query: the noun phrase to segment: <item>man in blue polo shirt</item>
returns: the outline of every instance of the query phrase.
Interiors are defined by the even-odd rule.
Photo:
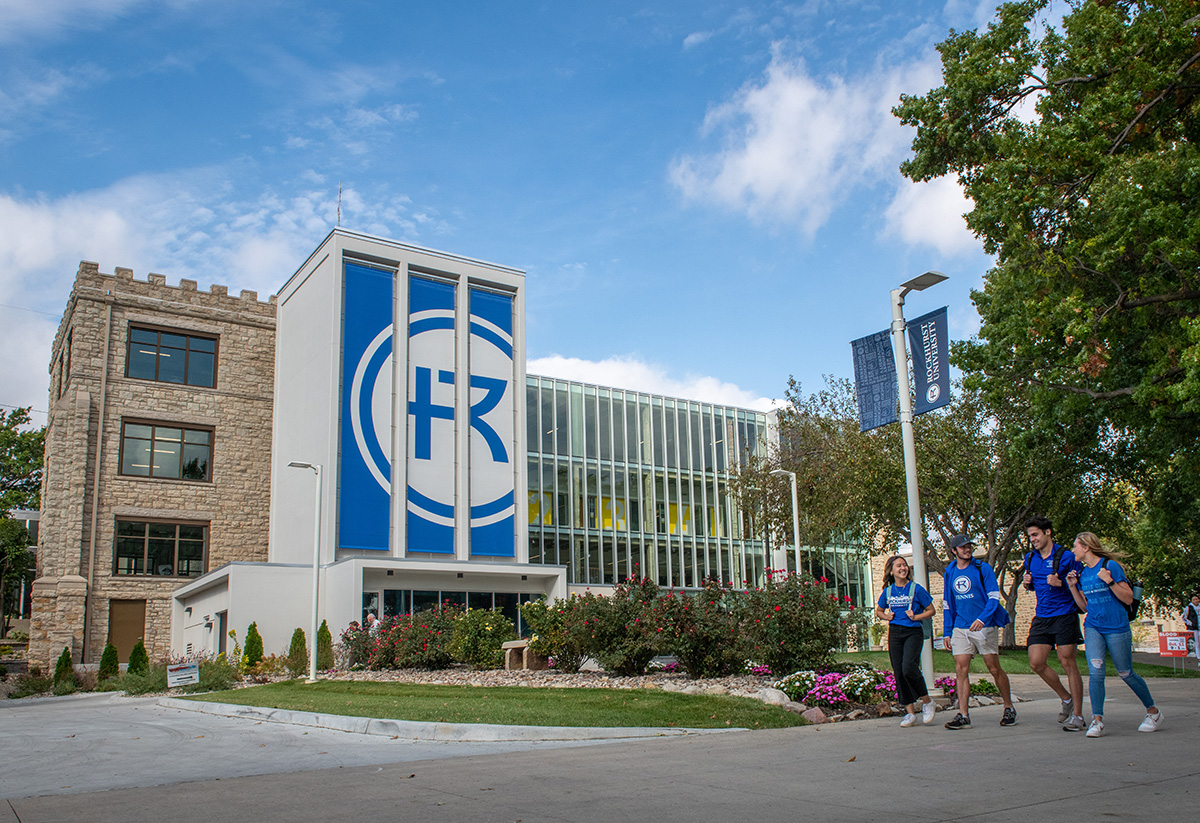
[[[959,711],[956,717],[944,725],[949,730],[971,729],[968,703],[970,695],[969,668],[974,654],[980,654],[993,677],[1005,706],[1000,726],[1014,726],[1018,717],[1012,703],[1008,677],[999,663],[999,634],[1008,614],[1001,608],[999,587],[992,567],[987,562],[973,559],[974,544],[968,536],[960,534],[952,537],[949,546],[956,560],[945,571],[943,595],[944,645],[954,656],[956,672],[956,691]]]
[[[1024,586],[1036,594],[1036,607],[1027,642],[1029,665],[1059,697],[1061,704],[1058,720],[1064,731],[1083,731],[1088,727],[1082,716],[1083,681],[1076,662],[1077,646],[1083,642],[1076,605],[1066,584],[1066,577],[1072,570],[1081,573],[1082,567],[1069,548],[1065,548],[1054,542],[1052,522],[1044,516],[1035,516],[1025,523],[1026,532],[1033,548],[1025,557]],[[1069,689],[1064,687],[1057,672],[1047,665],[1049,654],[1053,648],[1066,675]]]

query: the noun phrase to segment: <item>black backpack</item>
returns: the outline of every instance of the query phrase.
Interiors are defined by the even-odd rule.
[[[1143,587],[1141,583],[1130,580],[1127,581],[1131,588],[1133,595],[1133,601],[1129,604],[1121,603],[1124,607],[1131,622],[1136,619],[1139,611],[1143,592]],[[1108,558],[1102,558],[1102,568],[1107,568],[1108,562]]]
[[[1061,560],[1065,552],[1068,550],[1066,546],[1057,544],[1052,552],[1051,561],[1051,568],[1054,574],[1059,574],[1061,567]],[[1034,551],[1029,551],[1024,558],[1024,569],[1025,573],[1031,573],[1031,566],[1032,558]],[[1072,602],[1072,614],[1079,614],[1078,606]],[[1062,583],[1066,585],[1065,578]],[[1033,590],[1031,586],[1028,590]]]

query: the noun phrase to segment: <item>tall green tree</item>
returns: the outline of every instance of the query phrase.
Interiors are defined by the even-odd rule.
[[[40,505],[40,490],[44,445],[45,429],[29,429],[30,417],[30,408],[18,408],[7,412],[0,410],[0,517],[6,517],[11,509],[37,509]]]
[[[35,557],[31,547],[31,536],[23,523],[9,518],[0,518],[0,620],[6,633],[9,625],[8,620],[10,610],[18,610],[17,598],[19,584],[28,569],[34,567]]]
[[[900,170],[915,182],[954,174],[974,203],[966,221],[997,262],[973,297],[983,322],[978,339],[956,349],[954,361],[993,403],[1016,391],[1027,392],[1039,427],[1051,436],[1070,427],[1088,427],[1101,439],[1123,477],[1137,489],[1142,511],[1137,556],[1171,551],[1166,535],[1194,546],[1200,537],[1200,218],[1200,116],[1200,8],[1194,0],[1069,0],[1062,22],[1049,18],[1049,0],[1004,3],[985,31],[952,32],[940,46],[944,84],[924,95],[902,98],[894,113],[917,130],[912,157]]]

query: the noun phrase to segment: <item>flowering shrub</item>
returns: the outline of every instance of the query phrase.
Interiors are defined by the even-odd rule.
[[[504,655],[501,645],[505,642],[516,639],[516,632],[511,620],[495,610],[469,609],[455,620],[448,649],[456,660],[482,669],[503,667]]]
[[[999,690],[991,681],[984,679],[979,679],[972,683],[970,687],[970,693],[977,695],[999,695]],[[949,675],[936,679],[934,685],[938,687],[942,688],[944,695],[951,697],[956,696],[956,677],[953,675]]]
[[[369,631],[356,621],[352,621],[347,628],[343,630],[340,636],[340,642],[342,649],[346,656],[346,668],[364,667],[368,664],[370,651],[373,644],[373,639]]]
[[[723,676],[737,671],[742,667],[743,658],[737,620],[728,603],[731,598],[730,590],[715,581],[708,580],[699,594],[673,593],[659,599],[654,609],[654,614],[666,651],[672,653],[691,678]]]
[[[773,687],[785,693],[793,701],[801,702],[812,688],[816,680],[816,672],[809,670],[795,672],[775,682]]]
[[[648,578],[630,578],[618,584],[610,597],[601,597],[589,592],[576,600],[574,606],[565,616],[564,629],[568,636],[576,636],[576,632],[586,637],[586,655],[594,657],[605,670],[620,675],[643,675],[649,663],[663,645],[655,618],[655,604],[659,597],[659,586]]]
[[[383,618],[373,633],[353,624],[342,635],[344,645],[363,647],[365,635],[365,648],[362,652],[354,651],[351,655],[366,654],[363,664],[372,669],[416,668],[423,669],[437,669],[446,667],[454,660],[449,648],[455,620],[461,612],[451,607],[441,607],[424,611],[418,614]]]
[[[836,672],[831,672],[823,675],[817,675],[812,687],[801,701],[811,706],[815,705],[824,708],[836,708],[852,701],[842,688],[842,682],[846,676]]]
[[[740,598],[739,615],[746,641],[750,644],[749,654],[775,671],[792,671],[815,668],[830,662],[835,649],[845,644],[846,624],[841,613],[844,602],[824,590],[824,583],[809,576],[790,573],[769,574],[765,587],[747,593]]]
[[[750,660],[744,661],[742,669],[743,673],[758,676],[772,676],[774,673],[769,666]]]
[[[579,625],[581,621],[572,621],[568,632],[567,615],[573,612],[579,599],[578,595],[572,594],[569,598],[550,604],[540,599],[520,605],[522,617],[533,633],[530,639],[530,648],[533,653],[550,658],[554,670],[574,673],[578,671],[587,655],[586,649],[589,636],[586,626]]]
[[[865,704],[878,702],[885,697],[879,688],[890,680],[892,697],[895,695],[895,688],[894,675],[889,672],[880,671],[870,667],[860,667],[842,677],[840,681],[840,687],[847,697],[852,701]]]

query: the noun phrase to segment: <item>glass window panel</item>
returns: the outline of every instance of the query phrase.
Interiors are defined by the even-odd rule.
[[[183,335],[173,334],[165,332],[161,334],[159,342],[161,347],[167,348],[186,349],[188,338]]]
[[[135,342],[142,343],[147,343],[157,345],[158,339],[158,332],[142,329],[134,328],[130,330],[130,339]]]
[[[493,608],[509,619],[520,633],[521,628],[518,624],[519,615],[518,606],[519,597],[516,593],[502,592],[496,592],[494,595],[494,604]]]
[[[181,474],[180,470],[181,446],[177,439],[167,441],[158,436],[154,442],[153,463],[151,474],[157,477],[164,477],[179,478]],[[160,434],[165,430],[159,429]]]
[[[598,401],[599,453],[599,459],[604,460],[613,460],[613,455],[612,421],[611,419],[612,403],[606,392],[602,392]]]
[[[594,538],[588,541],[588,583],[599,584],[603,582],[601,578],[601,556],[597,540]]]
[[[151,539],[148,544],[147,570],[149,574],[160,576],[174,576],[175,540],[159,540]]]
[[[215,356],[210,353],[193,351],[189,353],[187,360],[187,384],[195,386],[210,387],[214,386]]]
[[[140,537],[125,537],[119,536],[116,541],[115,553],[116,557],[116,573],[124,575],[143,573],[144,563],[145,541]],[[122,531],[121,526],[135,527],[143,524],[118,524],[118,532]]]
[[[181,576],[198,576],[204,573],[204,546],[203,542],[181,540],[179,544],[177,573]]]
[[[586,489],[583,476],[583,467],[575,464],[571,469],[573,508],[571,522],[574,527],[580,529],[584,527],[586,508],[585,501]]]
[[[412,592],[413,601],[413,613],[415,614],[437,606],[439,602],[439,593],[436,591],[425,591],[417,590]]]
[[[623,469],[618,468],[613,474],[612,503],[613,529],[623,532],[628,531],[630,527],[626,498],[627,494],[627,472]]]
[[[378,617],[380,612],[379,605],[379,592],[363,592],[362,597],[362,623],[365,624],[367,615],[372,614]]]
[[[665,407],[665,453],[666,465],[669,469],[678,467],[677,448],[677,433],[675,409],[673,401],[668,401]]]
[[[542,525],[549,526],[556,525],[558,521],[556,516],[555,475],[555,466],[551,459],[541,461],[542,484],[541,489],[543,512]]]
[[[185,382],[186,366],[186,351],[181,348],[170,348],[161,344],[159,351],[157,381],[182,384]]]
[[[493,596],[491,592],[467,592],[467,605],[470,609],[487,610],[491,610],[493,606]]]
[[[149,538],[169,538],[174,539],[176,534],[176,525],[167,523],[149,523],[148,528]]]
[[[599,527],[608,530],[615,528],[617,506],[614,501],[612,471],[606,466],[602,466],[600,473],[600,487],[599,491],[600,503],[600,520]]]
[[[571,454],[578,457],[583,455],[585,418],[584,419],[582,390],[580,386],[572,385],[570,389],[571,405],[571,424],[570,428],[571,444]]]
[[[139,438],[148,440],[153,438],[153,427],[149,425],[135,424],[125,424],[125,432],[127,437]]]
[[[653,444],[653,465],[657,467],[665,466],[664,457],[663,444],[664,440],[663,435],[662,408],[661,401],[656,399],[652,401],[651,410],[652,408],[652,419],[651,437]]]
[[[210,444],[211,432],[203,430],[184,430],[183,437],[185,443],[196,444]]]
[[[542,532],[531,528],[529,535],[529,563],[543,563]]]
[[[146,529],[146,523],[124,521],[117,522],[117,534],[122,536],[129,535],[144,536]]]
[[[627,433],[627,461],[631,463],[641,462],[641,438],[638,420],[638,405],[636,396],[631,395],[626,398],[625,410]]]
[[[560,464],[556,470],[557,474],[556,480],[557,518],[556,525],[566,527],[572,524],[570,507],[569,476],[568,466]]]
[[[527,425],[526,438],[526,448],[530,451],[537,451],[540,443],[538,419],[538,391],[536,383],[526,386],[526,421]]]
[[[129,348],[129,352],[127,360],[127,373],[129,377],[139,379],[154,380],[156,376],[157,358],[157,351],[155,347],[149,345],[132,343]]]
[[[548,385],[543,385],[540,392],[541,400],[541,415],[540,419],[541,441],[541,450],[543,454],[554,454],[554,439],[555,419],[554,396],[553,388]]]
[[[183,448],[181,475],[183,479],[205,481],[209,479],[208,469],[209,451],[208,445],[186,444]]]
[[[587,515],[586,524],[587,528],[593,530],[599,527],[598,518],[598,491],[597,470],[595,466],[589,466],[586,471],[586,487]]]
[[[216,346],[216,340],[199,337],[190,337],[190,348],[193,353],[200,352],[214,353]]]
[[[714,464],[713,451],[714,453],[713,436],[713,428],[711,416],[707,413],[702,413],[702,466],[704,471],[708,472],[712,471]]]
[[[596,389],[585,386],[584,393],[584,422],[585,444],[585,456],[591,459],[598,458],[598,418]]]
[[[409,591],[405,590],[385,589],[383,593],[383,616],[388,617],[394,617],[407,614],[409,613]]]
[[[612,423],[612,447],[613,459],[618,462],[626,462],[625,439],[624,432],[626,412],[622,393],[614,392],[612,399],[613,418]]]
[[[603,582],[606,584],[614,584],[616,581],[614,577],[615,572],[614,561],[614,547],[611,539],[601,539],[602,560],[602,566]]]
[[[560,388],[555,391],[555,424],[556,454],[564,456],[569,455],[569,403],[567,389]]]
[[[122,445],[121,464],[121,474],[139,476],[149,476],[150,472],[151,450],[151,441],[147,439],[135,439],[127,436]]]
[[[700,421],[700,413],[697,407],[691,407],[689,411],[691,447],[691,468],[697,470],[705,468],[704,462],[702,454],[703,450],[702,441],[702,429]]]
[[[529,458],[527,462],[528,504],[528,520],[531,531],[540,528],[545,507],[545,500],[539,488],[539,481],[541,476],[540,461],[536,458]]]

